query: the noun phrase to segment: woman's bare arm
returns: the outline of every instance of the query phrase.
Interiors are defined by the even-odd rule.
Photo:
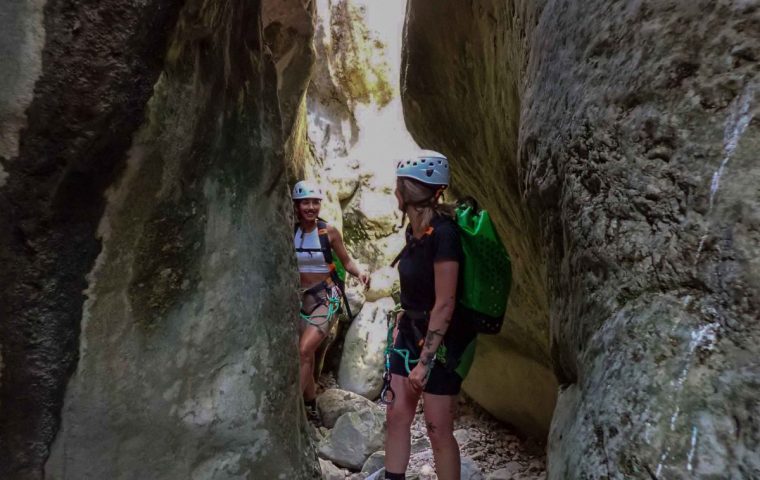
[[[337,228],[331,225],[327,225],[328,237],[332,248],[347,272],[358,278],[366,285],[369,283],[369,278],[368,274],[360,270],[349,254],[345,246],[340,233]]]

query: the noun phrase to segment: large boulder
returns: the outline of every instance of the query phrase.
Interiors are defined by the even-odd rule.
[[[384,469],[385,451],[381,450],[370,455],[362,466],[361,473],[365,474],[370,475],[380,470]]]
[[[385,415],[368,409],[358,412],[348,412],[339,418],[334,427],[320,443],[318,447],[318,453],[320,457],[330,460],[337,465],[359,471],[369,456],[382,448],[385,434]]]
[[[319,410],[321,422],[326,428],[333,428],[339,417],[348,412],[357,412],[365,410],[369,410],[373,411],[379,415],[382,414],[382,409],[373,402],[362,396],[352,392],[333,388],[325,391],[317,397],[317,406]]]
[[[344,341],[343,353],[338,372],[338,382],[341,388],[358,394],[373,400],[379,396],[382,386],[382,379],[384,368],[384,352],[387,341],[387,324],[386,315],[395,305],[394,301],[388,297],[374,302],[366,302],[361,312],[351,325]]]
[[[322,476],[321,475],[322,480],[344,480],[346,477],[348,472],[345,470],[338,467],[331,462],[320,458],[319,463]]]
[[[371,275],[370,287],[366,293],[366,301],[376,301],[387,297],[391,297],[394,287],[394,283],[398,283],[398,270],[389,266],[388,266],[375,270]]]
[[[759,38],[756,28],[758,9],[754,2],[721,2],[564,0],[553,2],[433,2],[410,0],[403,75],[405,118],[416,139],[451,157],[456,190],[476,195],[490,212],[512,256],[515,282],[503,335],[511,350],[548,368],[536,369],[541,389],[528,389],[538,380],[510,372],[511,384],[468,385],[480,402],[489,395],[511,403],[499,408],[510,422],[527,410],[546,432],[552,401],[550,368],[561,386],[550,429],[549,478],[677,478],[750,477],[760,475],[760,420],[756,400],[760,392],[760,322],[756,322],[760,298],[760,196],[756,195],[760,177],[756,153],[760,147],[760,125],[755,118],[760,102]],[[496,372],[513,369],[506,351],[501,360],[493,356],[487,366]],[[504,394],[510,390],[541,395],[542,413],[525,407],[537,398]]]

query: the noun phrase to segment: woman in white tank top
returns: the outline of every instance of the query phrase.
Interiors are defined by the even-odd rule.
[[[324,223],[318,218],[323,197],[322,190],[307,181],[300,181],[294,187],[292,195],[297,223],[294,234],[294,245],[296,252],[302,293],[301,298],[301,323],[299,344],[300,360],[300,384],[309,417],[314,421],[318,418],[315,401],[316,387],[313,375],[316,350],[327,335],[337,317],[336,313],[340,306],[342,294],[334,273],[334,264],[328,263],[333,251],[341,262],[347,272],[357,277],[367,287],[369,283],[369,275],[359,269],[347,251],[339,231],[334,226]]]

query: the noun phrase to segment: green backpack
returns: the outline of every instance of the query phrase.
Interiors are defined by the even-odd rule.
[[[495,229],[487,211],[478,208],[477,202],[470,198],[460,202],[456,209],[456,220],[459,227],[461,243],[464,255],[464,261],[460,271],[460,284],[458,297],[459,307],[465,318],[472,322],[478,333],[489,334],[497,334],[501,329],[504,320],[511,283],[511,260]]]

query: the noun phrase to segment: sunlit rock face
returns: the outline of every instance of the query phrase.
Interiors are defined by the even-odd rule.
[[[290,240],[292,216],[286,185],[286,140],[291,131],[295,107],[278,99],[302,97],[310,66],[287,69],[288,62],[267,53],[285,51],[264,44],[264,24],[260,2],[218,2],[214,0],[119,2],[47,2],[22,2],[0,6],[0,46],[22,70],[0,78],[12,87],[0,92],[0,119],[3,129],[0,183],[0,477],[4,479],[237,478],[318,478],[316,455],[304,432],[297,382],[296,318],[297,308],[295,268]],[[295,2],[280,26],[300,33],[289,37],[295,52],[309,51],[311,8],[307,2]]]
[[[405,7],[405,1],[395,0],[380,3],[369,0],[320,0],[316,2],[317,19],[315,33],[316,64],[305,102],[304,121],[309,148],[302,150],[300,159],[305,166],[299,174],[319,180],[327,189],[328,201],[323,203],[323,217],[342,228],[348,245],[357,259],[374,270],[388,265],[403,245],[403,237],[398,226],[401,219],[393,193],[395,185],[395,160],[417,149],[405,127],[399,93],[401,44]]]
[[[549,478],[750,478],[760,475],[760,325],[757,314],[760,301],[760,203],[757,152],[760,147],[760,77],[758,67],[760,9],[750,2],[606,2],[598,1],[445,3],[410,1],[402,95],[408,124],[417,141],[434,143],[453,158],[457,189],[478,196],[496,216],[496,224],[514,257],[516,286],[510,299],[510,313],[501,336],[517,350],[539,363],[551,365],[562,386],[551,427],[549,450]],[[525,401],[543,401],[524,381],[504,386],[525,395]],[[485,367],[498,371],[511,368],[493,356]]]
[[[346,244],[353,257],[371,272],[387,267],[403,246],[404,240],[400,227],[401,217],[393,191],[395,187],[395,160],[416,151],[417,147],[405,127],[399,93],[401,42],[405,11],[405,0],[319,0],[314,2],[316,10],[315,37],[316,62],[293,141],[293,180],[306,177],[322,183],[328,197],[322,203],[321,216],[341,230]],[[362,363],[364,358],[384,348],[385,338],[376,337],[380,342],[342,349],[348,324],[337,325],[336,340],[329,348],[325,367],[344,372],[350,371],[339,365]],[[376,395],[377,388],[354,388],[362,383],[338,374],[342,387],[364,395]],[[390,296],[388,287],[367,292],[373,301]],[[394,269],[384,275],[380,285],[398,281]]]

